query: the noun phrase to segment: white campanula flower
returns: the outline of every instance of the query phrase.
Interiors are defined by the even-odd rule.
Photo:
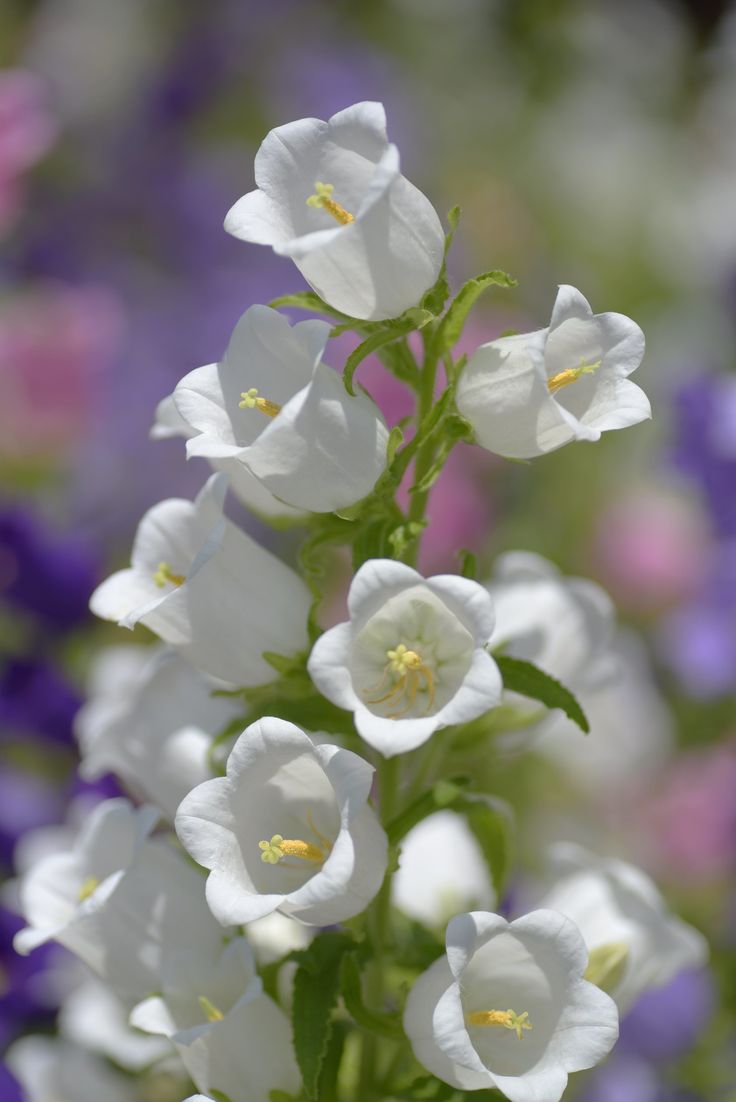
[[[223,932],[207,909],[200,875],[164,837],[150,837],[159,815],[150,806],[135,810],[126,799],[112,799],[98,805],[88,817],[71,849],[53,851],[33,865],[19,882],[19,901],[28,925],[15,936],[15,949],[24,954],[49,940],[55,940],[76,954],[128,1004],[158,987],[162,957],[179,946],[196,944],[199,951],[220,941]]]
[[[340,375],[321,361],[331,326],[320,320],[303,321],[292,327],[285,316],[266,306],[256,305],[247,310],[235,328],[223,361],[193,370],[178,383],[173,396],[177,411],[196,433],[187,441],[187,454],[244,466],[274,495],[297,509],[322,512],[349,507],[368,494],[385,468],[388,431],[378,408],[366,394],[348,395]]]
[[[361,102],[334,114],[327,122],[310,117],[272,129],[263,142],[254,161],[257,189],[243,196],[227,214],[225,229],[242,240],[272,246],[276,254],[291,257],[306,280],[331,307],[360,319],[390,319],[417,305],[439,276],[444,251],[444,234],[437,214],[427,198],[400,173],[398,149],[387,141],[385,111],[381,103]]]
[[[707,957],[707,945],[702,935],[670,912],[656,886],[643,871],[621,860],[599,858],[576,844],[560,843],[549,852],[556,883],[542,900],[542,906],[554,909],[570,917],[580,930],[590,953],[589,977],[607,989],[622,1011],[629,1008],[638,996],[650,988],[665,985],[682,969],[702,964]]]
[[[135,1082],[114,1069],[99,1056],[65,1040],[50,1036],[28,1035],[16,1041],[6,1053],[5,1060],[12,1073],[22,1086],[26,1102],[61,1102],[66,1099],[75,1102],[138,1102],[140,1095]]]
[[[213,695],[214,683],[173,652],[162,648],[123,646],[102,651],[92,666],[87,700],[75,718],[75,730],[82,754],[80,773],[84,779],[95,780],[112,771],[133,796],[157,805],[171,821],[184,794],[213,774],[207,758],[213,739],[243,708],[231,698]]]
[[[293,655],[307,645],[306,622],[312,598],[306,585],[291,569],[255,542],[222,514],[227,482],[225,475],[212,475],[194,502],[171,498],[148,510],[138,527],[132,553],[132,566],[109,577],[94,592],[89,605],[96,615],[131,628],[140,621],[200,669],[234,685],[257,685],[273,679],[274,671],[262,657],[264,650]]]
[[[353,712],[358,733],[387,758],[412,749],[426,741],[439,728],[472,720],[499,703],[502,687],[498,666],[484,648],[493,632],[495,620],[492,599],[483,587],[470,580],[448,574],[425,579],[412,568],[392,560],[371,560],[358,569],[348,594],[349,621],[331,628],[316,641],[307,664],[316,688],[336,705]]]
[[[283,1011],[263,992],[262,983],[256,973],[252,950],[244,938],[235,938],[214,954],[183,952],[169,955],[164,963],[159,994],[147,998],[132,1010],[131,1025],[144,1032],[170,1038],[198,1090],[219,1092],[233,1102],[268,1102],[270,1090],[298,1093],[300,1078],[292,1051],[290,1023]]]
[[[559,1102],[567,1085],[568,1073],[594,1066],[611,1050],[618,1036],[618,1016],[614,1001],[583,977],[588,957],[582,937],[573,922],[554,911],[538,910],[509,923],[500,916],[480,911],[458,915],[447,925],[446,954],[418,978],[408,997],[403,1024],[417,1058],[433,1075],[463,1091],[497,1088],[512,1102]]]
[[[387,863],[387,839],[368,801],[374,770],[354,753],[331,745],[316,745],[295,725],[267,716],[245,730],[228,757],[226,777],[205,781],[183,800],[176,817],[176,830],[183,845],[198,862],[210,870],[206,897],[212,912],[224,924],[250,922],[276,910],[313,925],[329,925],[362,912],[381,886]]]
[[[641,363],[645,345],[643,332],[629,317],[615,313],[593,314],[588,301],[573,287],[564,285],[559,288],[549,328],[530,333],[500,338],[480,347],[471,355],[458,380],[456,398],[459,411],[472,424],[478,443],[489,451],[512,458],[527,458],[550,452],[574,440],[597,441],[603,431],[631,426],[651,417],[650,403],[642,390],[627,378]]]
[[[142,1034],[131,1027],[128,1020],[129,1012],[108,985],[91,976],[87,976],[65,999],[60,1008],[58,1023],[60,1034],[66,1039],[110,1059],[119,1066],[131,1072],[139,1072],[172,1055],[174,1050],[168,1040]]]

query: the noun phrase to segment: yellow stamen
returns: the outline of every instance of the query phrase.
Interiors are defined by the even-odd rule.
[[[433,674],[422,658],[416,651],[409,649],[402,643],[395,648],[386,652],[388,661],[384,669],[381,681],[367,692],[380,692],[392,675],[396,675],[398,679],[386,693],[366,700],[368,704],[387,704],[392,707],[403,699],[406,704],[397,712],[388,712],[386,718],[400,718],[412,709],[420,691],[427,691],[427,704],[424,714],[428,714],[434,705],[435,695],[435,686]]]
[[[161,589],[168,583],[178,587],[182,585],[186,580],[186,576],[180,574],[174,573],[170,565],[165,562],[160,562],[156,571],[153,576],[154,583]]]
[[[265,398],[259,397],[257,388],[252,388],[247,391],[241,393],[241,400],[239,403],[239,408],[244,409],[258,409],[259,411],[272,418],[276,417],[281,410],[281,406]]]
[[[220,1021],[224,1019],[224,1013],[218,1008],[205,996],[198,996],[199,1005],[208,1022]]]
[[[553,394],[559,390],[575,382],[584,374],[593,374],[601,365],[602,360],[587,364],[582,359],[580,365],[576,368],[569,368],[553,376],[547,380],[548,391]]]
[[[332,197],[334,190],[334,185],[316,181],[315,186],[315,193],[309,196],[306,201],[308,206],[327,211],[339,224],[346,225],[354,221],[354,216],[335,200]]]
[[[81,885],[78,892],[78,902],[83,902],[91,896],[100,884],[100,880],[93,876],[89,876]]]
[[[533,1029],[532,1024],[528,1020],[528,1011],[518,1015],[512,1010],[503,1011],[493,1010],[471,1012],[466,1017],[467,1025],[485,1027],[492,1026],[505,1028],[515,1032],[519,1040],[523,1040],[523,1031]]]
[[[261,860],[265,863],[276,864],[285,856],[293,856],[308,861],[320,864],[325,860],[326,854],[322,849],[317,846],[299,839],[284,839],[281,835],[277,834],[271,837],[270,841],[262,840],[258,843],[261,850]]]

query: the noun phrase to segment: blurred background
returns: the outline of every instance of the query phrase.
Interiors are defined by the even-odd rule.
[[[121,635],[90,620],[86,601],[98,579],[125,562],[141,512],[161,498],[195,493],[207,473],[198,460],[186,465],[181,442],[148,439],[156,404],[188,370],[219,358],[238,315],[249,305],[304,286],[290,262],[226,236],[221,222],[232,201],[251,188],[253,155],[269,127],[307,115],[323,117],[360,99],[383,99],[405,171],[443,213],[458,202],[464,212],[451,261],[455,283],[494,266],[513,273],[520,288],[489,294],[468,328],[464,346],[546,325],[559,282],[579,286],[596,310],[626,312],[644,328],[649,350],[636,379],[652,398],[654,421],[520,466],[458,448],[433,493],[422,567],[455,571],[459,546],[476,552],[488,577],[495,555],[512,547],[533,550],[607,588],[620,611],[622,653],[635,673],[623,694],[591,706],[595,749],[562,738],[502,763],[496,787],[519,811],[518,859],[533,868],[541,837],[582,837],[647,868],[683,917],[705,931],[712,944],[712,964],[643,999],[624,1022],[621,1044],[606,1065],[575,1083],[568,1095],[589,1102],[694,1102],[736,1098],[736,32],[736,11],[724,0],[211,0],[2,0],[0,7],[0,790],[0,863],[6,876],[22,834],[63,820],[73,795],[101,798],[116,788],[79,782],[72,726],[94,650]],[[54,948],[21,961],[9,946],[20,920],[4,908],[0,912],[0,1050],[24,1031],[52,1028],[65,964]],[[366,365],[364,380],[394,422],[406,412],[405,398],[375,365]],[[291,554],[296,539],[252,522],[259,537]],[[0,1082],[0,1098],[20,1097],[9,1078]]]

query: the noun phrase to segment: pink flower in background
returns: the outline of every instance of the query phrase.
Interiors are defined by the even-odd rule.
[[[0,235],[8,228],[15,216],[22,199],[22,175],[47,152],[56,137],[56,126],[47,109],[44,83],[32,73],[21,70],[7,70],[0,73]]]
[[[662,489],[653,487],[626,496],[608,506],[599,518],[593,552],[596,573],[621,607],[645,611],[657,610],[685,599],[698,591],[706,575],[710,557],[707,523],[692,501],[666,494]]]
[[[122,313],[116,298],[108,291],[93,287],[77,288],[49,284],[6,300],[0,307],[0,458],[23,460],[53,456],[77,443],[84,443],[96,407],[100,377],[110,368],[122,329]]]

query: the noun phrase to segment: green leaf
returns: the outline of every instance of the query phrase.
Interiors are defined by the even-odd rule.
[[[457,556],[460,565],[459,572],[462,577],[477,581],[478,577],[478,560],[476,554],[465,548],[458,550]]]
[[[445,807],[453,807],[463,793],[469,782],[469,778],[460,777],[440,781],[410,804],[402,813],[389,823],[386,829],[390,846],[396,846],[414,825],[438,809]]]
[[[401,559],[407,550],[416,540],[429,523],[426,519],[422,521],[414,521],[403,524],[397,527],[390,532],[388,536],[388,541],[391,547],[393,557],[397,559]]]
[[[292,1014],[295,1054],[302,1076],[305,1091],[309,1099],[318,1099],[320,1075],[332,1034],[333,1024],[332,1017],[339,993],[342,958],[355,944],[351,937],[341,933],[327,932],[317,936],[307,949],[294,952],[289,959],[296,960],[299,966],[295,975]]]
[[[468,315],[483,291],[492,286],[508,288],[517,286],[517,281],[503,271],[493,270],[482,274],[470,280],[462,287],[449,308],[438,331],[436,348],[439,355],[452,348],[460,337]]]
[[[301,291],[294,293],[280,296],[270,302],[269,306],[274,310],[280,307],[301,309],[337,318],[348,324],[341,328],[351,328],[364,324],[358,319],[353,319],[328,305],[322,298],[312,291]]]
[[[358,366],[365,358],[385,345],[390,344],[432,320],[431,312],[418,308],[414,308],[395,321],[383,323],[381,328],[372,333],[360,344],[355,348],[346,361],[343,374],[344,383],[349,394],[354,395],[353,378]]]
[[[480,846],[491,876],[492,882],[498,899],[502,897],[510,865],[512,820],[510,810],[502,801],[483,794],[465,794],[453,803],[453,809],[462,813]]]
[[[504,685],[506,689],[539,701],[550,709],[560,709],[587,734],[590,730],[589,722],[581,706],[573,694],[557,680],[531,663],[523,660],[503,655],[494,656],[502,675]]]
[[[271,651],[262,652],[262,657],[275,671],[281,675],[291,675],[297,672],[302,672],[306,666],[306,653],[298,655],[285,656]]]
[[[342,958],[341,975],[341,988],[346,1009],[356,1023],[371,1033],[394,1040],[401,1040],[404,1036],[399,1015],[386,1015],[375,1012],[366,1007],[363,998],[360,970],[355,952],[346,952]]]
[[[387,467],[392,464],[398,449],[403,443],[404,439],[404,434],[400,426],[396,426],[390,430],[387,446],[387,450],[386,459]]]
[[[451,227],[449,232],[446,236],[446,239],[449,239],[448,246],[452,244],[452,240],[460,221],[462,213],[462,208],[458,205],[454,205],[447,214],[447,219]]]

